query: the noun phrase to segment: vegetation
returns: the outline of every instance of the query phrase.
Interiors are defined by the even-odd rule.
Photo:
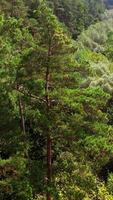
[[[100,0],[96,1],[92,0],[52,0],[44,1],[34,0],[1,1],[0,6],[1,13],[0,18],[0,118],[0,199],[3,200],[107,200],[113,200],[113,141],[112,137],[113,129],[113,60],[112,56],[113,50],[113,17],[112,10],[106,10],[106,4]]]

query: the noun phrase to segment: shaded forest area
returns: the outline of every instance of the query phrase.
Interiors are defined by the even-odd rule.
[[[113,1],[93,0],[6,0],[1,0],[0,3],[0,104],[0,200],[113,200],[113,11],[112,9]]]

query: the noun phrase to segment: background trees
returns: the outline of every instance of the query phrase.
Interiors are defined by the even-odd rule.
[[[9,1],[5,0],[6,1],[2,0],[1,1],[0,5],[0,9],[4,14],[5,12],[6,17],[7,16],[19,18],[23,17],[24,18],[27,14],[27,7],[25,3],[25,1],[21,0],[16,0],[18,1],[13,0]]]
[[[80,1],[76,0],[69,0],[71,1],[66,0],[62,1],[64,0],[53,1],[49,0],[50,4],[54,9],[55,14],[58,16],[59,20],[65,24],[68,27],[70,32],[71,32],[74,39],[85,29],[90,25],[96,22],[100,17],[101,13],[103,13],[105,8],[104,5],[101,0],[97,1],[91,0],[93,1],[84,0]]]

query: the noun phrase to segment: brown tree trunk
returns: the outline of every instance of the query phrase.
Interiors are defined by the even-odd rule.
[[[20,119],[20,126],[23,134],[25,137],[26,132],[25,134],[26,131],[25,130],[25,124],[24,111],[23,104],[20,96],[18,96],[19,105]]]
[[[18,96],[18,104],[19,108],[20,120],[20,128],[24,136],[26,135],[25,124],[24,110],[24,108],[22,100],[20,94]],[[19,91],[20,87],[19,89],[19,85],[17,82],[17,86],[15,87],[17,87],[17,91]]]
[[[47,132],[47,186],[50,186],[51,185],[52,173],[52,142],[51,137],[50,130],[48,127]],[[50,103],[50,101],[48,92],[49,88],[48,90],[49,86],[49,69],[47,69],[46,78],[47,82],[46,83],[46,98],[47,110],[47,114],[49,118]],[[47,196],[46,198],[47,200],[51,200],[51,196],[49,192],[47,192]]]
[[[27,148],[27,144],[28,142],[26,133],[25,120],[25,114],[24,107],[21,96],[20,95],[19,93],[18,98],[18,104],[19,108],[20,122],[20,128],[22,132],[22,140],[23,142],[26,146],[24,150],[24,154],[27,159],[28,159],[30,165],[30,160]],[[19,90],[19,86],[17,86],[17,90]]]
[[[52,173],[52,143],[50,130],[51,129],[47,128],[47,186],[50,186],[51,185]],[[49,96],[49,92],[50,78],[50,74],[49,63],[51,51],[50,49],[50,45],[49,44],[48,57],[48,61],[46,71],[46,83],[45,87],[46,101],[47,110],[48,120],[49,118],[49,113],[51,104]],[[51,196],[50,192],[47,191],[46,198],[47,200],[51,200]]]
[[[51,156],[52,148],[51,150],[52,144],[50,135],[48,135],[47,140],[47,186],[50,186],[51,185],[52,171],[52,161],[51,163],[52,159],[52,154]],[[51,200],[51,197],[49,192],[47,192],[47,200]]]

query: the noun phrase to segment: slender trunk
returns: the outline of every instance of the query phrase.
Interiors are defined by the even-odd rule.
[[[51,185],[52,173],[52,152],[51,154],[52,150],[52,146],[51,137],[50,130],[48,127],[47,132],[47,186],[50,186]],[[46,98],[47,110],[47,114],[49,118],[50,103],[49,94],[48,95],[49,89],[49,83],[50,77],[49,72],[49,68],[47,68],[46,77]],[[47,200],[51,200],[51,196],[49,192],[47,192]]]
[[[19,108],[20,120],[20,127],[22,132],[24,136],[26,135],[25,124],[24,110],[24,108],[22,100],[20,94],[18,96],[18,104]],[[17,90],[19,90],[19,86],[17,82]]]
[[[50,186],[51,185],[52,173],[52,143],[50,130],[48,127],[47,132],[47,186]],[[49,92],[50,78],[50,72],[49,65],[51,50],[50,51],[50,46],[49,44],[48,57],[48,61],[46,71],[46,83],[45,88],[46,98],[47,114],[49,119],[49,112],[51,104],[49,96]],[[50,192],[47,191],[46,198],[47,200],[51,200],[51,196]]]
[[[18,98],[18,104],[19,108],[20,122],[20,127],[22,134],[22,138],[24,145],[26,144],[27,145],[26,131],[25,123],[24,108],[24,107],[21,96],[20,95],[19,93]],[[27,152],[27,146],[26,146],[24,150],[25,158],[26,156],[29,160],[28,150]],[[17,90],[19,90],[19,86],[17,82]]]
[[[25,121],[24,114],[24,110],[22,100],[20,96],[18,96],[19,106],[20,120],[20,125],[22,132],[24,136],[26,135],[25,126]]]
[[[30,168],[30,164],[31,165],[29,156],[27,147],[28,141],[26,133],[25,120],[25,116],[23,115],[25,115],[24,111],[24,107],[21,96],[19,94],[18,97],[18,101],[19,107],[20,121],[20,128],[22,132],[22,139],[25,146],[26,144],[24,151],[25,156],[28,160],[29,164],[29,168]]]
[[[51,163],[52,157],[51,153],[52,151],[51,152],[52,148],[51,150],[52,144],[50,135],[48,135],[47,140],[47,185],[50,186],[51,185],[52,171],[52,161]],[[51,197],[49,192],[47,192],[47,200],[51,200]]]
[[[14,6],[15,0],[12,0],[11,5],[12,3],[11,8],[11,15],[10,13],[11,17],[14,17]]]
[[[29,155],[27,146],[28,142],[28,139],[26,134],[27,132],[26,131],[25,118],[25,114],[24,105],[21,97],[19,93],[18,98],[18,104],[19,108],[20,122],[20,127],[22,134],[22,140],[24,144],[24,149],[25,147],[24,151],[24,155],[28,160],[28,165],[29,163],[28,168],[30,172],[31,169],[31,161]],[[19,90],[19,86],[17,83],[17,90]]]

